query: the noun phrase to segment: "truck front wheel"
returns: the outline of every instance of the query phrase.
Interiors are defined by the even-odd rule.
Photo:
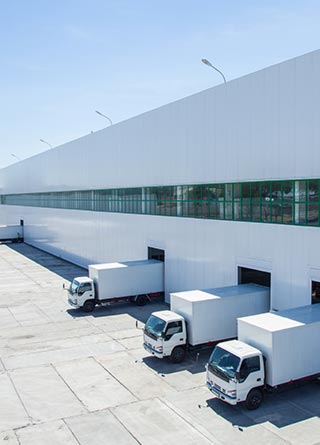
[[[186,352],[184,348],[180,346],[174,348],[171,354],[170,359],[172,363],[182,363],[185,358],[185,356]]]
[[[95,307],[95,301],[93,300],[86,300],[83,306],[82,307],[83,311],[88,313],[93,311]]]
[[[143,306],[147,304],[148,302],[148,297],[145,295],[138,295],[135,300],[135,303],[139,306]]]
[[[247,396],[245,404],[246,404],[246,408],[249,410],[254,410],[260,407],[261,404],[263,399],[263,395],[261,390],[257,389],[252,389]]]

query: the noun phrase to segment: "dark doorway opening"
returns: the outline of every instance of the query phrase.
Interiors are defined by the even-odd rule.
[[[312,304],[316,304],[320,303],[320,282],[314,281],[312,281],[311,292],[311,298]]]
[[[271,273],[249,268],[243,267],[238,267],[238,284],[254,283],[260,285],[261,285],[269,287],[271,286]]]
[[[152,259],[164,262],[165,260],[165,252],[164,250],[148,246],[148,259]]]

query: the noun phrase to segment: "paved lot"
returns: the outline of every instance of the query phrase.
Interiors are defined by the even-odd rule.
[[[66,292],[62,290],[62,283],[86,271],[24,244],[0,245],[0,443],[28,445],[79,444],[84,445],[187,444],[320,444],[320,385],[312,384],[278,395],[269,396],[259,410],[250,413],[241,407],[230,407],[213,398],[205,386],[204,364],[208,353],[190,357],[183,365],[175,365],[149,357],[143,349],[141,332],[135,328],[136,318],[143,324],[150,312],[165,307],[161,302],[154,302],[142,308],[122,303],[112,307],[100,308],[88,315],[69,308],[66,302]]]

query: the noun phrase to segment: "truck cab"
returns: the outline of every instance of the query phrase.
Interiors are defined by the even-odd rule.
[[[86,312],[90,312],[94,309],[95,305],[95,291],[94,284],[92,279],[88,277],[76,277],[72,281],[68,290],[68,301],[70,305],[76,308],[82,308]]]
[[[261,352],[257,349],[243,342],[236,340],[232,340],[218,344],[213,351],[206,367],[206,374],[207,386],[212,393],[222,400],[232,405],[235,405],[240,402],[245,402],[247,408],[251,410],[256,409],[260,406],[263,398],[263,391],[265,379],[265,370],[263,357]]]
[[[179,363],[184,360],[186,351],[187,338],[186,323],[182,316],[171,311],[168,310],[162,311],[153,312],[146,322],[144,329],[144,348],[150,353],[158,358],[170,357],[171,361],[174,363]]]

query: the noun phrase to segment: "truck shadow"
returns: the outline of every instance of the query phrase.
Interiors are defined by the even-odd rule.
[[[170,362],[169,358],[159,359],[155,357],[151,356],[144,357],[142,360],[144,364],[159,374],[163,377],[167,375],[183,371],[186,371],[193,374],[202,373],[205,371],[205,366],[210,356],[212,349],[207,349],[197,353],[192,353],[188,354],[186,358],[182,363],[178,364],[174,364]]]
[[[140,323],[139,328],[143,328],[143,324],[147,321],[152,312],[162,310],[167,310],[169,305],[164,302],[162,297],[156,297],[151,300],[147,305],[143,306],[138,306],[133,303],[125,301],[121,301],[107,305],[96,306],[93,312],[89,313],[85,313],[80,309],[72,309],[74,308],[67,309],[67,313],[74,318],[92,317],[96,318],[117,315],[122,315],[126,314],[130,316],[136,320]]]
[[[320,387],[319,383],[314,382],[306,384],[301,387],[292,389],[288,389],[280,393],[266,394],[265,399],[259,409],[252,411],[247,410],[243,404],[234,407],[216,398],[207,399],[207,408],[211,409],[217,414],[229,421],[232,425],[240,430],[259,424],[268,422],[278,428],[282,428],[316,417],[320,417]]]

